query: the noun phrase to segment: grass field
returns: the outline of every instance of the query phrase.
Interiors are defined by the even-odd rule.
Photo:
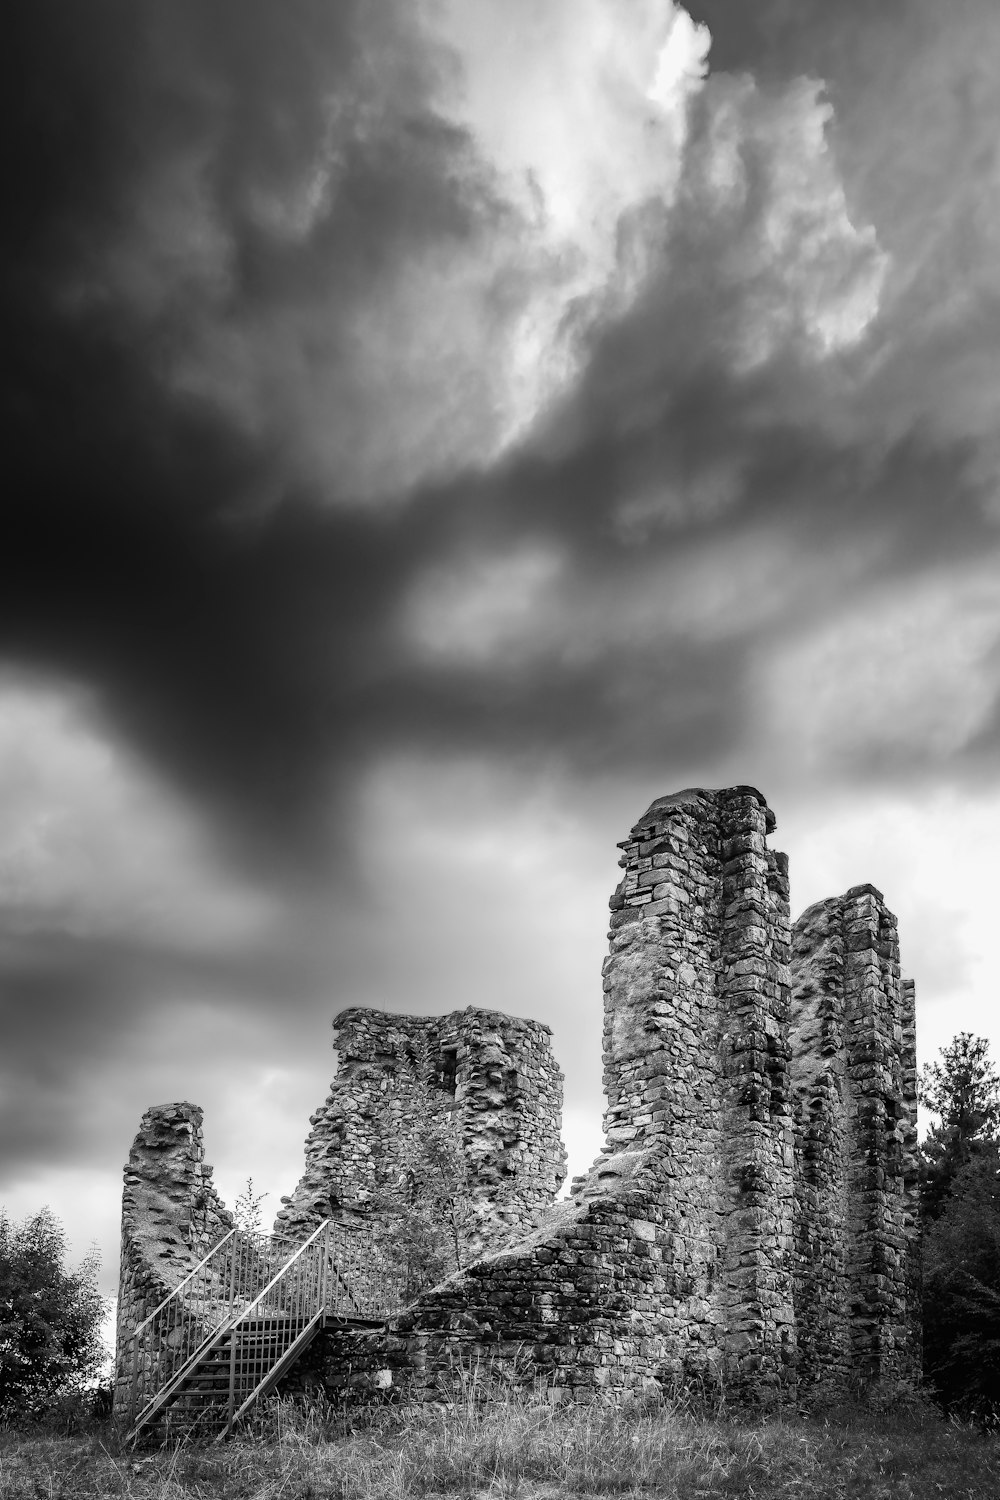
[[[209,1500],[365,1500],[439,1496],[500,1500],[562,1500],[597,1495],[685,1500],[725,1497],[758,1500],[995,1500],[1000,1496],[1000,1437],[943,1421],[934,1409],[915,1402],[892,1412],[842,1409],[822,1419],[788,1416],[753,1422],[723,1417],[704,1418],[670,1405],[624,1412],[603,1408],[563,1408],[529,1404],[400,1413],[385,1411],[353,1429],[329,1411],[272,1403],[255,1428],[225,1445],[132,1452],[117,1441],[111,1428],[76,1438],[0,1433],[0,1500],[64,1500],[108,1496],[163,1500],[200,1497]]]

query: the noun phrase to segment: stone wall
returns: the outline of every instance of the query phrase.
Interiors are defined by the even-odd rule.
[[[802,1387],[832,1390],[881,1378],[913,1376],[919,1365],[918,1320],[916,1097],[914,999],[912,982],[901,983],[896,922],[876,888],[866,884],[808,908],[795,925],[792,966],[793,995],[791,1039],[796,1100],[796,1250],[795,1304]]]
[[[435,1397],[456,1372],[486,1365],[509,1383],[542,1382],[557,1397],[577,1400],[708,1379],[738,1397],[767,1405],[794,1395],[802,1360],[804,1390],[842,1390],[915,1368],[912,989],[900,988],[893,919],[869,887],[813,910],[796,928],[796,992],[792,995],[787,860],[766,846],[774,818],[755,788],[691,790],[655,801],[621,846],[624,877],[611,899],[610,953],[604,965],[606,1146],[589,1173],[573,1183],[572,1201],[555,1204],[532,1234],[425,1293],[380,1339],[327,1336],[298,1375],[335,1391],[398,1388],[421,1400]]]
[[[900,1069],[904,1113],[901,1120],[903,1136],[902,1215],[906,1245],[905,1251],[907,1308],[905,1322],[908,1335],[908,1357],[914,1376],[919,1377],[922,1367],[922,1276],[920,1207],[920,1159],[918,1145],[918,1111],[915,982],[912,978],[902,978],[900,986],[900,1019],[902,1038]]]
[[[120,1275],[116,1336],[116,1400],[123,1395],[130,1377],[131,1333],[234,1225],[212,1182],[212,1168],[204,1163],[203,1111],[186,1101],[149,1108],[143,1117],[124,1170]]]
[[[337,1070],[327,1101],[312,1117],[305,1149],[305,1171],[293,1194],[283,1200],[275,1224],[275,1233],[303,1237],[325,1217],[366,1218],[381,1175],[391,1174],[400,1144],[428,1104],[441,1104],[461,1134],[480,1206],[479,1247],[530,1228],[540,1210],[550,1205],[565,1177],[565,1152],[560,1139],[563,1076],[552,1057],[550,1029],[538,1022],[472,1008],[439,1017],[402,1016],[353,1007],[339,1014],[333,1022]]]
[[[336,1018],[339,1069],[330,1098],[313,1119],[303,1178],[278,1215],[278,1231],[302,1235],[329,1213],[363,1218],[381,1160],[412,1114],[413,1062],[427,1070],[423,1083],[449,1098],[488,1198],[505,1179],[518,1187],[509,1225],[521,1234],[422,1295],[381,1335],[324,1333],[294,1370],[289,1385],[317,1383],[346,1396],[393,1391],[432,1400],[480,1368],[507,1385],[543,1384],[554,1398],[582,1400],[703,1381],[761,1406],[798,1397],[822,1399],[919,1370],[914,986],[900,979],[896,922],[873,886],[861,886],[810,908],[790,929],[787,859],[767,846],[775,820],[758,790],[687,790],[654,802],[621,845],[624,876],[611,898],[609,953],[604,966],[605,1146],[589,1173],[573,1182],[571,1199],[544,1206],[563,1174],[558,1132],[559,1084],[545,1028],[489,1012],[465,1011],[435,1020],[351,1010]],[[151,1111],[133,1151],[129,1244],[142,1269],[176,1260],[152,1234],[139,1234],[138,1190],[168,1158],[187,1174],[168,1211],[152,1192],[148,1217],[159,1233],[182,1202],[196,1237],[200,1111],[174,1105],[175,1116]],[[206,1221],[224,1222],[222,1206],[206,1197]]]
[[[655,801],[621,846],[625,876],[612,899],[610,953],[605,965],[605,1085],[608,1097],[606,1154],[594,1165],[589,1192],[602,1192],[623,1153],[655,1153],[658,1207],[665,1217],[661,1261],[669,1268],[676,1294],[664,1317],[663,1373],[680,1378],[708,1364],[766,1385],[784,1385],[792,1363],[792,1125],[787,1040],[788,887],[786,858],[767,849],[766,836],[775,821],[759,792],[739,787],[716,793],[695,790]]]
[[[709,1376],[767,1391],[786,1387],[794,1369],[792,1325],[792,1126],[787,1049],[782,1036],[787,1006],[787,890],[782,859],[765,848],[770,816],[759,792],[736,787],[724,792],[691,791],[655,802],[622,845],[625,876],[612,898],[610,953],[605,965],[606,1147],[588,1175],[574,1183],[572,1201],[555,1205],[535,1232],[514,1248],[488,1257],[420,1299],[382,1345],[327,1340],[327,1360],[319,1375],[329,1387],[391,1377],[419,1396],[429,1396],[452,1362],[488,1357],[495,1368],[528,1368],[558,1395],[588,1400],[599,1390],[618,1392]]]

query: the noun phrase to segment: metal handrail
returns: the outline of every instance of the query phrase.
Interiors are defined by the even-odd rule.
[[[128,1418],[133,1423],[141,1406],[148,1408],[181,1368],[200,1353],[220,1329],[242,1310],[240,1305],[259,1296],[262,1272],[271,1282],[274,1251],[284,1254],[286,1241],[233,1229],[220,1240],[138,1326],[123,1344],[120,1378],[128,1381]],[[131,1352],[131,1371],[126,1365]]]
[[[225,1426],[220,1436],[229,1434],[238,1415],[242,1414],[273,1381],[277,1371],[282,1368],[294,1349],[303,1342],[323,1317],[325,1305],[326,1266],[329,1258],[330,1223],[327,1219],[314,1231],[252,1303],[233,1320],[230,1332],[229,1366],[229,1387]],[[273,1330],[264,1340],[258,1330],[258,1349],[247,1356],[240,1344],[240,1330],[266,1324],[268,1311],[280,1315],[286,1311],[283,1297],[275,1298],[279,1305],[269,1310],[268,1301],[282,1283],[289,1283],[292,1304],[286,1316],[274,1320]],[[321,1238],[322,1244],[319,1261],[314,1252]]]
[[[247,1233],[234,1226],[177,1285],[146,1318],[134,1328],[128,1336],[129,1340],[133,1339],[173,1300],[181,1293],[184,1288],[230,1239],[239,1233]],[[296,1243],[285,1236],[261,1236],[268,1244],[279,1243]]]
[[[400,1305],[400,1287],[373,1264],[373,1234],[325,1220],[299,1245],[261,1287],[258,1280],[279,1241],[261,1236],[264,1247],[256,1247],[242,1231],[231,1230],[133,1333],[129,1423],[133,1436],[160,1412],[189,1413],[194,1389],[187,1384],[199,1369],[222,1371],[228,1364],[228,1391],[213,1404],[227,1434],[236,1419],[283,1375],[319,1328],[332,1319],[357,1326],[377,1327]],[[145,1403],[139,1413],[140,1383]],[[142,1342],[143,1367],[138,1369]]]
[[[202,1259],[141,1323],[139,1323],[129,1336],[132,1340],[167,1306],[214,1256],[237,1232],[235,1225]]]
[[[328,1229],[330,1221],[328,1220],[322,1223],[307,1240],[303,1242],[268,1285],[261,1292],[256,1299],[245,1308],[241,1310],[236,1321],[242,1321],[249,1318],[257,1306],[280,1281],[307,1249]]]

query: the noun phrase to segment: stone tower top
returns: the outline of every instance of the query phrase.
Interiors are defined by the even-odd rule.
[[[659,797],[653,801],[631,830],[629,840],[624,841],[617,847],[623,847],[651,829],[656,823],[665,821],[678,808],[688,804],[712,801],[717,798],[754,797],[765,812],[765,832],[770,833],[776,829],[776,819],[763,794],[757,788],[747,785],[738,785],[727,788],[717,789],[693,787]]]

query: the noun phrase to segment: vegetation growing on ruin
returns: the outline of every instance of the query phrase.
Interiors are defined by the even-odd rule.
[[[411,1300],[474,1260],[488,1242],[491,1227],[496,1238],[496,1225],[488,1222],[510,1197],[502,1188],[496,1188],[485,1202],[454,1107],[453,1098],[432,1085],[436,1063],[425,1038],[416,1043],[413,1058],[400,1067],[410,1106],[389,1152],[383,1148],[375,1169],[375,1187],[368,1204],[379,1222],[378,1250],[384,1272],[402,1285],[405,1299]]]
[[[75,1500],[79,1497],[128,1497],[132,1500],[171,1500],[209,1496],[224,1500],[397,1500],[434,1496],[481,1500],[561,1500],[600,1495],[671,1500],[748,1497],[764,1500],[993,1500],[1000,1491],[1000,1439],[963,1425],[946,1423],[934,1411],[912,1401],[891,1412],[842,1408],[821,1418],[784,1417],[750,1421],[703,1417],[671,1405],[617,1411],[600,1405],[581,1408],[551,1407],[543,1402],[479,1407],[459,1402],[450,1410],[426,1410],[402,1416],[389,1411],[351,1425],[327,1408],[268,1404],[252,1432],[227,1445],[132,1452],[116,1443],[108,1432],[88,1438],[32,1438],[0,1433],[0,1500]]]

